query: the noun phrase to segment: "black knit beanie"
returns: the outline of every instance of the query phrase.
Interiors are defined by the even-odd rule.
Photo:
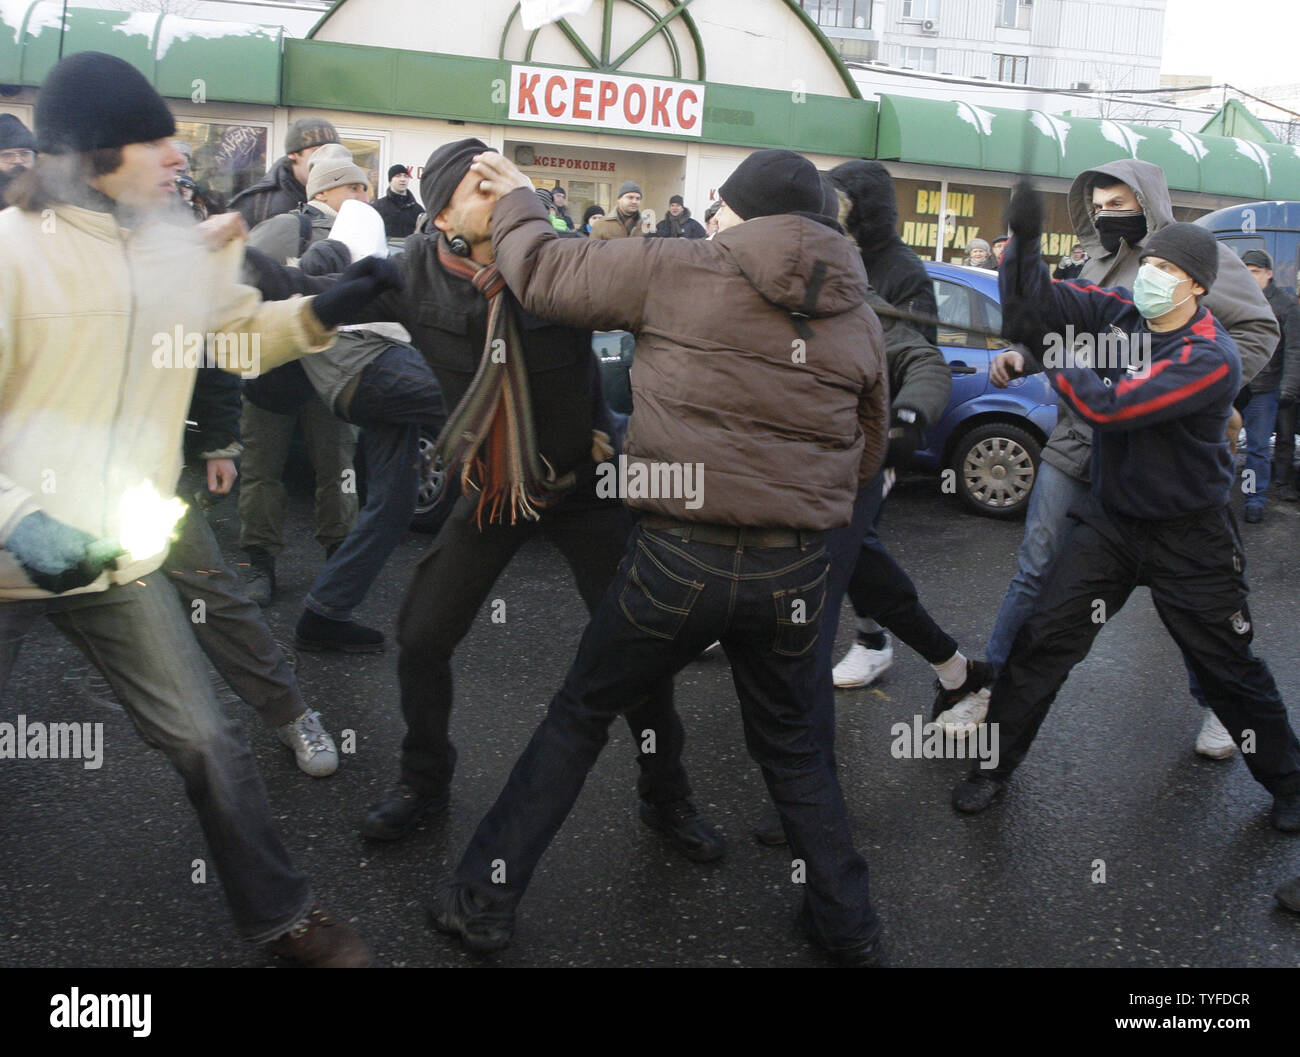
[[[477,139],[471,138],[444,145],[435,150],[428,158],[420,184],[421,198],[431,222],[447,205],[456,189],[470,169],[474,157],[491,150],[490,146]]]
[[[285,145],[285,153],[290,154],[332,143],[340,143],[339,134],[330,121],[319,117],[304,117],[294,121],[287,130]]]
[[[821,213],[824,202],[823,189],[819,174],[813,164],[801,155],[788,150],[769,149],[754,152],[728,177],[719,190],[720,198],[743,220],[795,212]]]
[[[394,164],[388,169],[387,178],[390,182],[395,177],[399,175],[410,175],[409,171],[406,166],[399,164]]]
[[[35,138],[19,118],[9,114],[0,114],[0,150],[35,150]]]
[[[165,102],[138,70],[120,58],[97,52],[81,52],[64,58],[51,70],[41,87],[35,110],[37,150],[45,154],[62,154],[145,143],[175,135],[175,121]]]
[[[1206,229],[1190,223],[1174,223],[1151,234],[1144,241],[1140,260],[1155,256],[1175,264],[1190,276],[1192,280],[1208,291],[1217,277],[1219,258],[1219,245],[1214,236]]]

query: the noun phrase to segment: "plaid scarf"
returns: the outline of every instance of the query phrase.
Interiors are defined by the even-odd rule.
[[[462,488],[480,492],[475,521],[481,529],[485,514],[488,521],[504,523],[507,511],[512,526],[521,515],[527,520],[537,520],[542,510],[554,504],[574,483],[573,472],[557,479],[553,468],[538,451],[523,346],[517,322],[505,296],[506,282],[495,265],[486,266],[452,253],[442,238],[438,243],[438,260],[448,273],[467,280],[489,301],[485,349],[469,388],[449,417],[432,454],[451,470],[460,467]]]

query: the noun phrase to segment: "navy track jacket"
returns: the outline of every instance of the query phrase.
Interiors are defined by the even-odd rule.
[[[1125,516],[1144,519],[1168,519],[1226,505],[1233,479],[1231,456],[1224,435],[1240,381],[1241,367],[1237,346],[1214,316],[1201,307],[1185,327],[1162,333],[1151,332],[1125,287],[1103,288],[1078,280],[1052,281],[1038,247],[1013,237],[1006,248],[999,275],[1004,312],[1037,315],[1046,333],[1044,369],[1053,387],[1095,431],[1091,468],[1092,492],[1108,507]],[[1094,367],[1061,365],[1051,351],[1071,348],[1064,338],[1083,335],[1098,351],[1124,344],[1135,354],[1144,355],[1149,341],[1149,369],[1127,369],[1099,356]]]

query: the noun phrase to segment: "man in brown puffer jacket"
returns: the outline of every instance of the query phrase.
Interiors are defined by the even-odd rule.
[[[819,622],[828,576],[826,530],[848,524],[856,491],[878,471],[885,453],[889,399],[880,322],[866,303],[868,281],[860,257],[833,219],[820,215],[823,188],[813,164],[793,152],[769,150],[752,154],[721,187],[720,232],[713,240],[558,240],[525,177],[499,154],[479,155],[482,190],[499,196],[492,218],[497,267],[528,312],[570,326],[632,330],[639,338],[632,380],[636,405],[623,457],[602,465],[596,488],[613,489],[642,515],[616,578],[593,616],[563,686],[431,911],[432,922],[476,950],[498,950],[512,939],[515,909],[546,846],[564,822],[630,690],[678,671],[714,641],[720,641],[732,665],[750,752],[760,766],[806,881],[800,918],[810,938],[846,965],[875,965],[882,961],[881,925],[868,899],[868,866],[853,847],[842,793],[810,718]]]

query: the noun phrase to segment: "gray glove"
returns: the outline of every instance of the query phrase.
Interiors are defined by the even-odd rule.
[[[124,550],[108,541],[96,541],[91,535],[52,518],[39,510],[24,517],[18,522],[5,545],[36,586],[56,594],[91,584]]]

